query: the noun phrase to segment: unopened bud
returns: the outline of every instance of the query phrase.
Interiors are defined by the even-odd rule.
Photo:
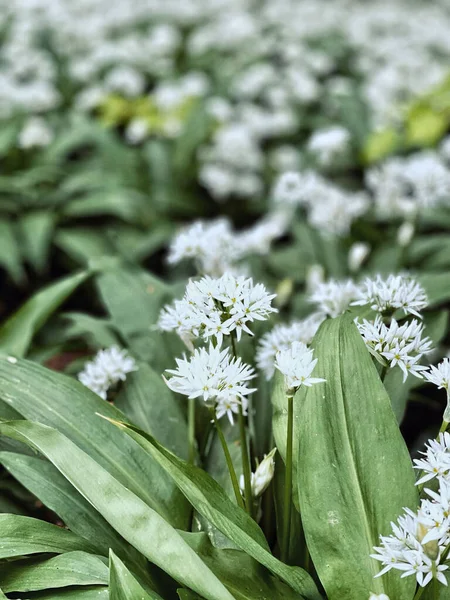
[[[251,474],[251,484],[253,497],[256,498],[262,495],[269,485],[273,478],[275,465],[273,458],[276,452],[276,447],[269,454],[265,456],[262,462],[258,466],[255,472]],[[245,487],[243,474],[240,478],[240,487],[243,492]]]
[[[306,275],[306,286],[308,293],[313,293],[319,284],[323,283],[325,274],[323,266],[319,264],[315,264],[310,266]]]
[[[352,245],[349,251],[348,258],[348,266],[350,271],[354,272],[358,271],[370,252],[370,247],[367,243],[357,242]]]
[[[414,235],[415,231],[414,224],[406,220],[399,228],[397,234],[397,242],[400,247],[405,247],[409,245]]]

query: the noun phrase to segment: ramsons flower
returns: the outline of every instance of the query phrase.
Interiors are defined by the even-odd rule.
[[[271,379],[275,371],[275,364],[276,354],[280,351],[285,350],[290,348],[293,342],[302,342],[308,345],[312,340],[318,328],[326,316],[320,313],[314,313],[303,320],[293,321],[287,324],[281,324],[277,325],[269,332],[262,336],[258,346],[256,357],[256,361],[258,368],[264,372],[267,380]]]
[[[311,377],[312,373],[317,363],[317,359],[313,359],[313,351],[301,342],[293,342],[288,349],[279,351],[276,355],[275,366],[284,376],[287,396],[291,396],[302,386],[310,387],[317,383],[324,382],[325,379]]]
[[[385,280],[380,274],[374,278],[366,278],[359,288],[358,299],[351,303],[354,305],[364,305],[368,304],[374,311],[383,312],[399,309],[403,310],[405,314],[413,314],[421,319],[420,311],[428,305],[428,300],[424,288],[414,279],[407,275],[389,275]]]
[[[420,453],[425,457],[418,459],[414,459],[414,468],[420,471],[421,475],[417,482],[417,486],[436,478],[444,479],[450,482],[450,433],[444,432],[439,434],[437,440],[430,439],[425,446],[425,451]]]
[[[129,356],[126,350],[122,350],[114,346],[111,348],[99,351],[92,361],[86,363],[83,370],[78,375],[79,381],[102,398],[106,400],[108,390],[120,381],[125,381],[128,373],[135,371],[137,367],[133,358]]]
[[[176,331],[185,342],[192,347],[192,339],[199,337],[206,339],[214,337],[220,346],[224,336],[235,332],[239,341],[243,331],[253,336],[249,325],[256,320],[266,320],[272,312],[276,312],[271,303],[276,294],[269,294],[263,284],[254,284],[252,279],[242,276],[236,277],[228,273],[217,279],[207,276],[197,281],[192,280],[188,283],[184,297],[163,308],[158,321],[159,328],[164,331]]]
[[[210,344],[208,349],[204,348],[196,349],[189,359],[185,357],[176,360],[177,368],[166,370],[170,377],[164,380],[171,390],[186,396],[191,399],[200,398],[210,406],[215,407],[217,419],[226,415],[231,423],[234,423],[233,416],[238,411],[241,404],[245,412],[247,396],[256,390],[248,387],[248,382],[256,376],[253,368],[242,362],[241,358],[232,358],[228,348],[223,350]]]
[[[450,541],[449,535],[450,525],[449,508],[450,488],[448,483],[439,477],[439,493],[426,489],[426,492],[431,499],[423,499],[417,513],[406,508],[403,515],[399,517],[397,523],[391,523],[392,534],[388,536],[380,536],[381,544],[373,549],[377,552],[371,556],[382,563],[383,568],[376,577],[380,576],[393,569],[402,571],[401,577],[414,576],[420,586],[424,587],[434,578],[444,585],[448,585],[444,572],[448,569],[447,565],[441,563],[445,551]]]
[[[393,318],[388,326],[383,321],[379,314],[374,321],[365,320],[361,323],[356,320],[355,322],[367,347],[373,356],[383,364],[388,364],[391,368],[398,365],[404,374],[404,382],[409,373],[421,379],[427,367],[420,365],[419,362],[423,355],[431,351],[431,340],[427,337],[422,337],[424,326],[414,319],[401,325]]]
[[[358,296],[359,290],[357,285],[350,279],[343,281],[339,281],[332,279],[318,284],[313,291],[309,298],[310,302],[316,304],[318,311],[332,317],[336,317],[342,314],[348,309],[350,305]]]

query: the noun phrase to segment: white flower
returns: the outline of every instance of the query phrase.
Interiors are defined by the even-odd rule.
[[[163,308],[158,321],[158,327],[164,331],[176,331],[184,341],[201,336],[206,339],[215,337],[220,346],[224,336],[235,332],[239,341],[243,331],[253,336],[248,324],[256,320],[266,320],[272,312],[278,312],[270,304],[275,295],[269,294],[263,284],[254,284],[252,279],[242,276],[236,277],[227,272],[222,277],[215,279],[207,276],[198,281],[191,280],[188,284],[183,299]]]
[[[314,303],[319,311],[334,318],[344,313],[349,307],[352,301],[358,297],[358,286],[352,280],[340,281],[332,279],[318,284],[309,298],[310,302]]]
[[[366,278],[364,282],[360,285],[358,299],[351,303],[354,305],[362,305],[369,304],[373,310],[380,312],[398,309],[402,309],[405,314],[414,314],[421,319],[420,311],[428,305],[428,300],[424,289],[416,280],[407,275],[390,275],[384,280],[380,274],[373,278]]]
[[[125,132],[125,136],[127,140],[130,144],[138,144],[145,140],[148,136],[149,132],[149,128],[148,124],[146,120],[142,118],[135,118],[130,121],[127,127]]]
[[[276,447],[269,454],[265,456],[261,463],[257,467],[256,471],[251,474],[251,485],[252,495],[255,499],[262,495],[269,485],[273,478],[275,467],[274,456],[276,452]],[[239,483],[242,493],[244,493],[245,485],[244,475],[241,475]]]
[[[316,156],[320,165],[325,166],[329,166],[342,154],[348,153],[350,145],[351,139],[349,131],[343,127],[339,126],[334,126],[324,129],[316,130],[312,135],[308,142],[308,148],[310,152]]]
[[[52,130],[44,119],[39,117],[31,117],[26,122],[19,135],[18,144],[20,148],[27,149],[35,147],[44,147],[48,145],[52,142],[54,136]]]
[[[288,324],[281,324],[277,325],[269,332],[263,335],[259,343],[256,355],[256,361],[258,368],[264,372],[267,380],[271,379],[275,371],[275,362],[276,356],[279,351],[289,349],[293,342],[302,342],[308,345],[312,340],[318,328],[324,319],[324,315],[320,313],[314,313],[305,319],[297,321],[293,321]]]
[[[80,382],[104,399],[106,399],[108,390],[120,381],[125,381],[128,373],[135,371],[137,367],[133,358],[129,356],[126,350],[122,350],[114,346],[111,348],[99,351],[92,361],[86,363],[83,370],[79,373],[78,378]]]
[[[275,202],[296,205],[302,202],[304,195],[304,178],[299,172],[286,172],[281,174],[277,180],[272,193]]]
[[[430,365],[429,370],[424,372],[425,378],[431,383],[432,383],[438,387],[438,389],[444,388],[449,393],[450,375],[450,358],[444,358],[443,361],[436,366]]]
[[[287,394],[290,395],[303,385],[309,387],[317,383],[324,382],[325,379],[310,377],[317,363],[317,359],[313,359],[313,351],[307,348],[304,343],[294,341],[288,349],[282,350],[276,353],[275,367],[284,375]]]
[[[358,271],[370,252],[370,246],[366,243],[358,242],[353,244],[350,248],[348,256],[348,262],[349,270],[353,272]]]
[[[413,237],[415,232],[415,228],[412,222],[406,221],[399,227],[397,234],[397,242],[399,246],[403,248],[409,245]]]
[[[420,470],[422,475],[415,485],[420,485],[436,477],[448,480],[450,475],[450,434],[446,432],[440,433],[437,440],[430,439],[425,447],[425,452],[421,452],[426,458],[414,459],[414,468]]]
[[[383,593],[378,595],[373,593],[372,592],[368,600],[389,600],[389,597],[385,594]]]
[[[233,424],[233,415],[238,412],[240,404],[246,411],[246,397],[256,390],[247,387],[247,382],[256,376],[253,368],[243,363],[241,358],[236,359],[231,357],[229,349],[222,350],[217,346],[210,344],[208,349],[204,348],[196,349],[190,358],[176,359],[177,369],[167,371],[171,376],[166,382],[170,389],[191,399],[196,398],[201,398],[210,405],[215,406],[217,418],[226,415]]]
[[[429,490],[425,490],[432,500],[422,499],[419,511],[415,513],[405,508],[405,514],[399,517],[397,524],[391,523],[393,533],[389,536],[380,536],[381,543],[379,547],[375,547],[376,553],[371,556],[382,563],[384,567],[376,577],[381,576],[392,569],[402,571],[401,577],[414,576],[420,586],[424,587],[434,578],[444,585],[448,585],[444,572],[449,567],[440,563],[444,551],[449,542],[449,502],[450,490],[448,484],[441,479],[439,493]]]
[[[409,373],[421,379],[427,367],[418,364],[423,355],[431,351],[431,340],[427,338],[422,338],[423,326],[415,319],[400,326],[396,320],[392,319],[390,325],[386,325],[378,314],[374,322],[365,320],[361,323],[355,320],[358,329],[368,349],[379,361],[392,367],[398,365],[403,372],[405,381]]]

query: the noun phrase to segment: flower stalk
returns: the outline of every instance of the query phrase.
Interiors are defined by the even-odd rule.
[[[230,476],[235,496],[238,506],[244,509],[245,508],[241,493],[240,492],[239,484],[232,460],[227,443],[218,419],[217,420],[216,414],[214,409],[211,410],[213,416],[214,422],[222,447],[226,461]]]
[[[288,395],[287,400],[288,404],[287,425],[286,452],[286,471],[284,497],[284,518],[282,538],[281,560],[286,563],[289,557],[290,527],[291,529],[292,499],[292,475],[293,467],[292,463],[293,447],[293,395]]]

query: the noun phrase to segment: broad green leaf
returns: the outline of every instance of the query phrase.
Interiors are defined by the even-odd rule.
[[[299,600],[299,595],[289,587],[271,574],[260,564],[241,550],[231,549],[218,549],[212,545],[207,535],[203,533],[184,533],[183,537],[210,568],[225,585],[237,600]]]
[[[22,259],[20,247],[16,234],[15,228],[11,220],[0,218],[0,267],[3,267],[9,274],[16,284],[24,283],[25,273],[22,264]]]
[[[115,399],[114,404],[120,410],[137,426],[156,437],[160,442],[180,457],[187,458],[188,452],[188,441],[186,420],[174,395],[164,382],[161,376],[144,363],[139,363],[139,369],[127,377],[127,382]]]
[[[177,592],[178,596],[180,600],[204,600],[199,595],[195,593],[190,590],[184,589],[178,589]]]
[[[1,589],[0,590],[0,600],[7,600],[7,598]]]
[[[55,220],[55,215],[49,210],[27,212],[20,220],[20,230],[23,247],[23,253],[29,263],[39,272],[44,271],[46,267],[50,248]]]
[[[74,338],[85,338],[90,348],[106,348],[115,345],[119,345],[118,337],[113,331],[109,321],[97,318],[84,313],[64,313],[61,317],[69,322],[64,331],[65,337],[69,339]]]
[[[379,541],[379,534],[388,535],[391,530],[390,522],[396,520],[405,507],[416,508],[418,500],[410,458],[393,413],[389,397],[360,335],[350,315],[323,322],[313,344],[315,356],[318,360],[313,376],[325,378],[327,382],[310,387],[305,393],[295,395],[294,402],[302,402],[296,427],[299,447],[297,477],[302,519],[308,545],[314,565],[330,600],[359,600],[369,597],[370,592],[383,593],[397,600],[412,600],[415,584],[414,578],[401,579],[398,573],[392,572],[380,578],[373,579],[380,569],[379,563],[369,556]]]
[[[158,464],[156,460],[149,460],[148,454],[132,441],[125,439],[123,435],[101,419],[95,417],[95,413],[102,413],[114,419],[123,420],[124,414],[73,379],[65,375],[55,372],[29,361],[19,359],[13,364],[5,357],[0,356],[0,398],[27,419],[37,421],[56,428],[86,452],[123,484],[161,514],[170,523],[179,528],[185,528],[190,516],[189,507],[171,479]]]
[[[65,252],[72,260],[82,265],[87,265],[91,259],[113,254],[114,252],[110,242],[103,232],[93,228],[86,228],[74,227],[72,228],[59,229],[55,236],[55,245]]]
[[[29,299],[20,309],[0,327],[0,348],[17,356],[24,356],[28,350],[34,335],[45,323],[52,314],[90,275],[86,270],[58,281],[40,291]]]
[[[301,569],[287,566],[274,557],[270,552],[267,542],[261,529],[248,515],[229,498],[221,487],[207,473],[193,465],[187,463],[170,452],[149,435],[126,423],[114,422],[117,426],[121,428],[136,441],[167,470],[181,490],[197,511],[207,519],[240,548],[283,580],[302,596],[311,600],[320,598],[314,583],[307,573]]]
[[[97,192],[92,192],[87,197],[74,200],[67,204],[67,208],[64,211],[64,215],[77,218],[84,217],[110,216],[117,217],[125,221],[138,225],[148,223],[148,214],[146,207],[148,203],[148,199],[143,195],[135,190],[127,189],[122,189],[118,187],[113,189],[104,188]]]
[[[120,559],[111,551],[110,554],[109,571],[110,575],[109,587],[110,591],[110,600],[161,600],[161,597],[154,592],[150,594],[142,587]]]
[[[144,570],[142,557],[112,528],[94,508],[50,462],[39,458],[6,452],[0,452],[0,462],[17,480],[40,500],[46,507],[55,512],[72,531],[86,540],[85,545],[92,547],[94,552],[107,557],[110,547],[120,556],[135,563],[139,569]]]
[[[41,592],[28,594],[21,593],[21,599],[24,600],[99,600],[109,600],[109,592],[107,586],[81,586],[83,587],[78,587],[63,589],[62,588],[52,591]]]
[[[436,306],[450,299],[450,272],[441,272],[439,273],[431,273],[421,274],[418,278],[419,281],[424,287],[428,297],[430,307]]]
[[[40,424],[23,421],[0,423],[0,434],[7,435],[26,443],[47,457],[74,486],[124,538],[152,562],[165,571],[176,580],[204,596],[208,600],[233,600],[232,596],[171,525],[166,522],[161,516],[112,476],[89,456],[56,430]]]
[[[17,515],[0,514],[0,559],[29,555],[37,553],[63,553],[77,551],[95,552],[95,547],[70,531],[43,521],[29,517]]]
[[[0,586],[6,592],[25,592],[43,590],[50,588],[56,588],[74,585],[100,585],[108,583],[109,575],[109,569],[99,557],[83,552],[69,552],[49,559],[40,559],[34,558],[0,564]]]

